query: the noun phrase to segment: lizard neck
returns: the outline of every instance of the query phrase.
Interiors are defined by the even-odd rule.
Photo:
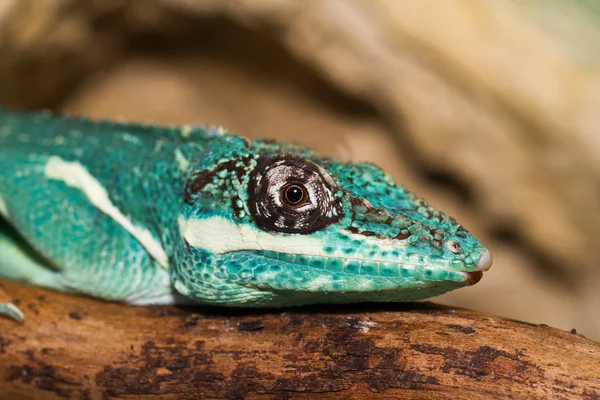
[[[146,220],[145,224],[154,236],[159,239],[169,260],[173,260],[175,255],[179,250],[178,243],[180,242],[178,220],[184,211],[184,205],[185,189],[188,181],[197,173],[196,166],[201,164],[205,154],[209,152],[214,141],[201,143],[197,142],[179,143],[164,143],[159,152],[142,165],[138,166],[140,173],[138,184],[142,189],[143,193],[136,207],[139,214],[138,218],[142,218]]]

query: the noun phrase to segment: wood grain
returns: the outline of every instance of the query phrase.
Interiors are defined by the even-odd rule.
[[[106,303],[1,281],[7,292],[12,294],[28,318],[23,326],[8,320],[0,320],[0,399],[44,399],[63,398],[86,399],[138,398],[193,399],[201,398],[296,399],[323,398],[482,399],[600,399],[600,345],[577,334],[461,309],[454,309],[427,303],[316,307],[279,310],[241,311],[222,309],[188,309],[173,307],[134,307]]]

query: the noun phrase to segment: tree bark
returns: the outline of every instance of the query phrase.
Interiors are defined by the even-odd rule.
[[[542,325],[529,324],[467,310],[450,308],[429,303],[326,306],[278,310],[189,309],[177,307],[136,307],[107,303],[2,281],[26,315],[24,326],[5,319],[0,320],[0,399],[41,399],[64,398],[87,399],[142,398],[191,399],[203,398],[296,399],[329,398],[475,399],[507,398],[546,399],[600,399],[600,345],[574,332],[569,333]]]

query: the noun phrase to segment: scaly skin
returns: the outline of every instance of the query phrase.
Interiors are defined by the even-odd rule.
[[[492,263],[490,253],[463,227],[409,192],[372,163],[346,164],[320,158],[310,150],[266,140],[253,141],[215,129],[159,127],[54,117],[47,113],[33,114],[0,111],[0,214],[11,226],[0,238],[0,276],[64,291],[135,304],[198,302],[206,304],[246,307],[375,301],[410,301],[423,299],[477,282]],[[15,315],[15,306],[0,305],[0,313]]]

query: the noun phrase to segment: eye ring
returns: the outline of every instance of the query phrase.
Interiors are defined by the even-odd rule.
[[[288,234],[312,234],[338,221],[345,216],[339,188],[330,176],[328,172],[313,161],[285,153],[272,157],[260,156],[257,164],[251,174],[248,184],[248,202],[250,214],[259,229],[269,232],[274,232]],[[283,188],[287,189],[290,184],[303,187],[306,191],[304,199],[295,205],[291,204],[286,200]]]
[[[281,188],[280,196],[282,203],[290,207],[295,208],[299,207],[307,203],[308,199],[308,192],[306,188],[301,184],[295,183],[288,183]]]

